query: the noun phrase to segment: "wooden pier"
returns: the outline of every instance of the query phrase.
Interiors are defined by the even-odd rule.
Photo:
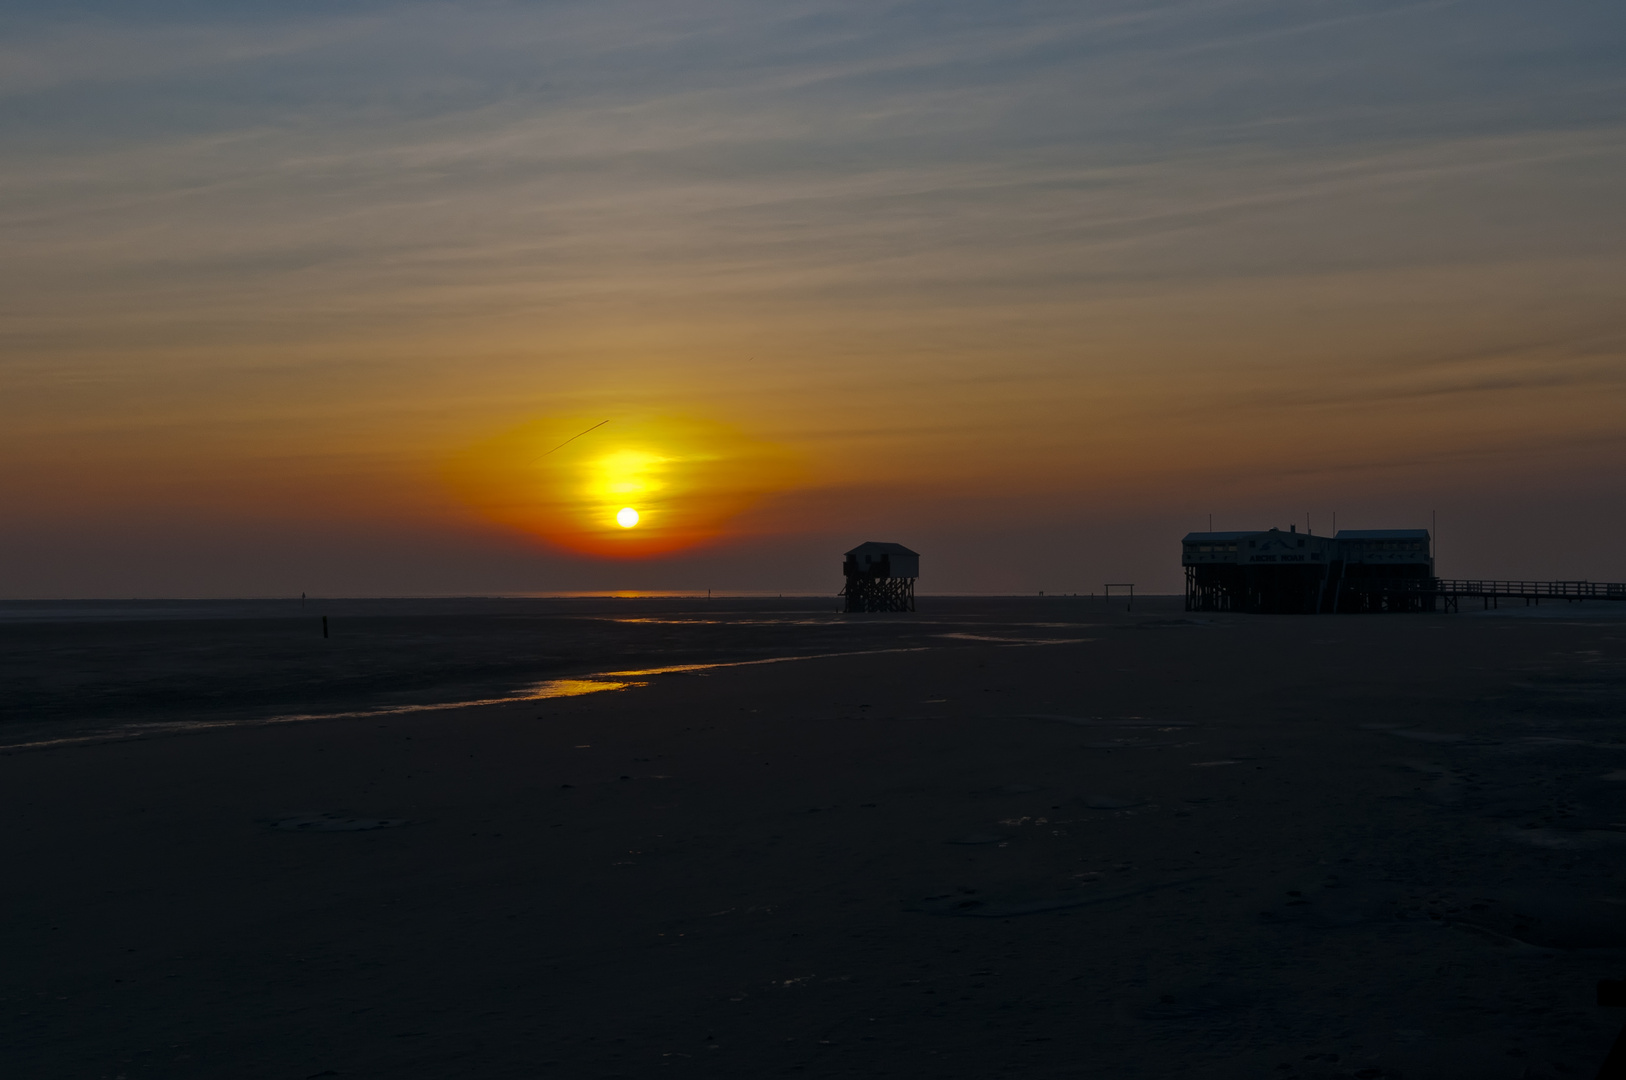
[[[1507,581],[1476,579],[1433,579],[1434,591],[1444,604],[1447,611],[1456,611],[1462,598],[1480,598],[1486,608],[1498,607],[1501,599],[1523,599],[1527,606],[1546,600],[1578,601],[1583,600],[1607,600],[1626,601],[1626,583],[1579,581]]]
[[[1626,583],[1567,580],[1551,581],[1423,578],[1371,578],[1346,578],[1333,583],[1329,600],[1318,606],[1317,611],[1329,613],[1382,612],[1457,612],[1463,599],[1481,599],[1483,609],[1498,608],[1502,599],[1523,600],[1526,606],[1539,605],[1543,600],[1573,602],[1588,600],[1626,601]]]

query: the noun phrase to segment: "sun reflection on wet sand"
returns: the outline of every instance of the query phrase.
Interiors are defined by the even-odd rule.
[[[610,671],[539,681],[512,695],[442,702],[408,704],[321,713],[293,713],[257,718],[163,722],[128,725],[70,736],[0,745],[0,753],[68,745],[138,739],[151,736],[189,733],[226,728],[330,720],[374,718],[555,699],[647,686],[646,677],[802,661],[931,651],[942,646],[923,645],[878,649],[785,655],[745,660],[681,664],[642,669]],[[937,637],[992,641],[1011,646],[1027,646],[1083,643],[1094,639],[1004,639],[946,634]]]
[[[422,703],[322,713],[297,713],[247,719],[167,722],[125,725],[117,729],[51,739],[31,741],[0,746],[0,751],[39,749],[65,745],[141,738],[154,735],[179,734],[224,728],[329,720],[373,718],[552,699],[645,686],[645,682],[613,680],[608,678],[586,677],[547,680],[534,684],[520,693],[508,696],[434,703]]]
[[[547,680],[536,684],[521,695],[500,700],[514,701],[541,700],[555,698],[577,696],[603,691],[624,689],[630,686],[641,686],[647,684],[607,681],[591,678],[575,678]]]

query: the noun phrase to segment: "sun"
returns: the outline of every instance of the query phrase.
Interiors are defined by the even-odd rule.
[[[800,478],[799,463],[788,450],[749,435],[725,423],[695,417],[618,415],[611,418],[582,415],[536,419],[471,446],[447,463],[447,480],[481,517],[521,531],[558,548],[598,558],[633,559],[654,558],[726,538],[736,517],[763,498],[786,490]]]

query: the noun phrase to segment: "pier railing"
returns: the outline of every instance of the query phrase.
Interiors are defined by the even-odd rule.
[[[1527,606],[1544,601],[1626,600],[1626,583],[1617,582],[1456,579],[1416,577],[1412,578],[1390,578],[1344,579],[1335,590],[1331,611],[1458,611],[1462,598],[1480,598],[1485,608],[1498,607],[1501,599],[1522,599]]]
[[[1591,599],[1626,600],[1626,583],[1616,582],[1564,581],[1511,581],[1475,579],[1434,579],[1432,591],[1443,595],[1537,599]]]
[[[1575,601],[1596,600],[1626,601],[1626,582],[1452,579],[1423,576],[1395,577],[1346,576],[1342,564],[1334,564],[1320,580],[1299,578],[1272,589],[1237,574],[1228,579],[1203,581],[1196,572],[1203,568],[1187,567],[1186,608],[1193,611],[1265,611],[1310,613],[1411,612],[1458,611],[1462,598],[1481,598],[1485,608],[1499,607],[1500,599],[1522,599],[1526,605],[1538,605],[1543,601]]]

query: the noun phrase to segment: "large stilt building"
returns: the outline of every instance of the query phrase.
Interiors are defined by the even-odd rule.
[[[1430,532],[1426,530],[1344,530],[1331,537],[1300,533],[1293,526],[1286,530],[1188,533],[1183,542],[1187,610],[1292,613],[1386,612],[1435,610],[1436,594]]]

